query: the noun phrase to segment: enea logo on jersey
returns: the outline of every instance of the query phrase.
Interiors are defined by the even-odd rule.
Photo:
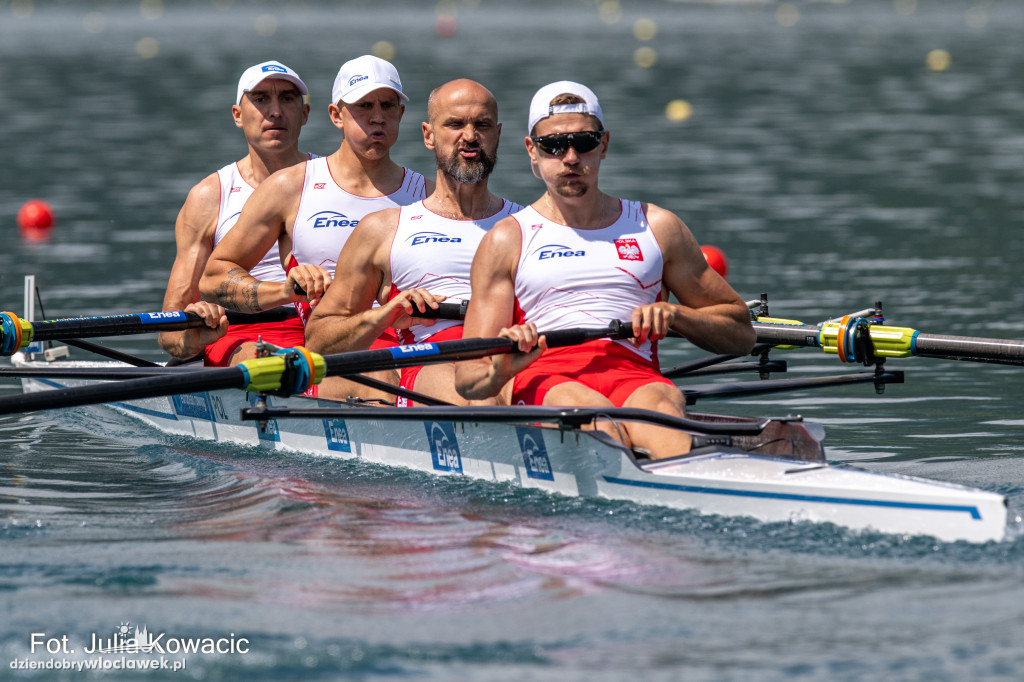
[[[630,238],[615,239],[615,244],[618,256],[620,260],[635,261],[644,261],[643,255],[636,239]]]
[[[563,245],[552,244],[539,247],[538,252],[538,260],[543,260],[564,258],[579,257],[585,256],[585,250],[575,250]]]
[[[453,424],[449,422],[424,422],[433,458],[433,465],[435,470],[463,473],[460,453],[457,442]]]
[[[517,437],[523,457],[527,475],[530,478],[554,481],[553,473],[543,437],[542,429],[529,427],[520,427],[516,426]]]
[[[359,220],[353,220],[341,213],[334,211],[322,211],[310,217],[313,229],[342,227],[343,228],[349,227],[353,228],[358,224]]]
[[[450,237],[438,232],[430,232],[425,231],[418,232],[410,236],[407,240],[411,246],[432,243],[461,243],[461,238],[457,237]]]

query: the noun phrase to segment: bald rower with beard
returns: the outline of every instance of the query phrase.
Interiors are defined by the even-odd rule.
[[[501,130],[496,100],[488,89],[473,80],[461,79],[442,84],[432,92],[428,101],[428,120],[421,125],[425,146],[434,152],[437,164],[435,192],[423,200],[407,206],[377,212],[363,218],[339,256],[335,280],[307,324],[307,346],[323,354],[367,349],[385,328],[398,328],[402,344],[443,341],[462,338],[462,324],[458,321],[436,321],[417,316],[443,301],[459,302],[470,298],[470,265],[479,242],[496,223],[521,209],[519,205],[497,196],[488,189],[488,177],[494,168]],[[457,404],[467,404],[454,390],[454,365],[445,363],[403,369],[400,386]],[[398,398],[399,407],[410,404],[405,398]]]

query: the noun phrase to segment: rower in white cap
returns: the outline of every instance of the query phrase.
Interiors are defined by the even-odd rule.
[[[742,355],[751,351],[756,339],[746,305],[728,283],[708,266],[692,233],[676,215],[653,204],[623,200],[604,194],[598,187],[598,170],[610,144],[602,110],[594,92],[579,83],[563,81],[541,87],[531,102],[526,146],[534,173],[545,182],[546,192],[531,206],[495,225],[481,241],[471,269],[472,296],[465,322],[464,337],[511,337],[525,353],[500,355],[456,364],[456,388],[467,400],[494,396],[513,375],[512,403],[540,405],[634,407],[683,417],[685,404],[681,391],[659,373],[656,345],[672,329],[709,351]],[[637,422],[600,426],[608,435],[656,458],[689,452],[691,437],[680,431]],[[603,326],[614,320],[632,321],[635,339],[625,341],[599,340],[576,346],[548,349],[538,331]],[[668,302],[670,292],[679,303]]]
[[[365,215],[378,210],[410,204],[428,196],[434,185],[420,174],[396,164],[389,155],[396,141],[407,98],[395,66],[382,59],[366,54],[343,64],[335,80],[328,112],[334,125],[344,133],[338,150],[328,157],[315,159],[275,175],[252,196],[239,220],[245,234],[226,238],[213,253],[200,285],[204,298],[234,310],[253,313],[296,301],[305,320],[312,305],[317,304],[331,283],[338,255],[355,226]],[[251,272],[261,252],[279,242],[288,275],[285,282],[262,281]],[[320,396],[390,398],[387,394],[333,376],[318,386]],[[398,345],[393,330],[378,341],[374,347]],[[379,373],[373,377],[397,383],[397,372]]]
[[[200,278],[215,247],[235,225],[242,207],[255,189],[275,171],[309,159],[314,155],[298,151],[298,138],[309,114],[308,88],[295,71],[278,61],[268,61],[248,67],[240,77],[231,111],[236,125],[242,130],[248,145],[247,155],[209,175],[192,188],[177,218],[175,227],[176,257],[171,270],[163,304],[163,310],[184,310],[197,313],[205,319],[207,327],[179,332],[166,332],[159,335],[160,345],[179,362],[204,354],[207,364],[219,365],[252,357],[255,340],[260,337],[277,345],[289,346],[303,343],[303,327],[292,307],[290,319],[284,321],[228,326],[224,309],[218,305],[200,300],[199,286]],[[263,280],[284,281],[286,277],[275,242],[259,253],[252,270]]]

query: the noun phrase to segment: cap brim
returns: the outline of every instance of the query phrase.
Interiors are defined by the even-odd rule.
[[[243,89],[242,95],[254,89],[266,80],[275,79],[288,81],[297,87],[302,95],[309,95],[308,89],[304,82],[297,77],[290,74],[282,73],[273,73],[268,75],[249,88]],[[241,94],[238,99],[241,101]]]
[[[388,89],[397,93],[401,101],[408,102],[409,98],[402,92],[396,88],[388,85],[384,85],[376,83],[365,84],[354,89],[340,99],[347,104],[354,104],[372,92],[381,89]]]

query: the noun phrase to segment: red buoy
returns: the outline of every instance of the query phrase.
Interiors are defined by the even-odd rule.
[[[706,260],[711,268],[724,278],[727,278],[728,268],[728,261],[723,251],[717,247],[708,245],[702,245],[701,250]]]
[[[18,226],[23,236],[30,238],[40,238],[48,236],[55,223],[54,213],[49,204],[42,200],[31,200],[24,203],[18,212],[17,217]]]

